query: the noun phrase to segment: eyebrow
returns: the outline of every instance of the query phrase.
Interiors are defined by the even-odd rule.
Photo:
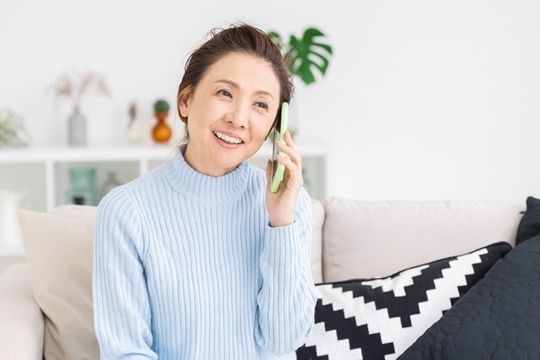
[[[236,88],[240,87],[239,86],[238,84],[233,81],[226,79],[219,79],[221,80],[216,80],[216,83],[224,83]],[[259,90],[255,92],[257,93],[255,94],[266,95],[270,97],[273,98],[272,94],[270,92],[263,90]]]

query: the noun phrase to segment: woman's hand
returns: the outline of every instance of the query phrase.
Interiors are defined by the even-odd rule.
[[[272,193],[270,190],[272,180],[271,177],[273,164],[271,160],[268,161],[266,172],[267,178],[266,204],[270,220],[270,226],[274,227],[285,226],[294,223],[294,218],[297,199],[300,190],[303,185],[302,166],[302,160],[295,146],[289,131],[287,131],[284,137],[285,143],[277,142],[279,150],[285,153],[285,155],[277,155],[277,161],[285,166],[285,169],[282,182],[280,184],[276,193]]]

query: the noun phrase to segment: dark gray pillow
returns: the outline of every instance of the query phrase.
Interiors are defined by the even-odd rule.
[[[526,201],[526,210],[519,224],[516,239],[516,246],[527,240],[539,234],[540,234],[540,199],[529,196]]]
[[[525,359],[538,359],[540,352],[540,235],[537,235],[511,250],[504,258],[498,261],[476,285],[472,288],[449,310],[405,351],[398,359],[403,360],[438,359],[506,359],[510,360]]]

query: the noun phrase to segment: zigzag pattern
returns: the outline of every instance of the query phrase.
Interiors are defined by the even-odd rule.
[[[494,263],[508,252],[510,245],[497,243],[464,255],[440,260],[405,270],[388,277],[365,280],[359,279],[341,282],[316,285],[318,299],[315,315],[315,327],[312,335],[305,345],[297,350],[297,360],[394,360],[450,308],[464,294],[481,279]]]

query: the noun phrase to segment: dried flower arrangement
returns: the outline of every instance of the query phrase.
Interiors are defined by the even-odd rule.
[[[110,97],[110,92],[107,84],[103,76],[96,72],[92,71],[66,71],[56,81],[52,88],[54,95],[57,100],[67,100],[74,106],[79,106],[81,101],[84,97],[92,92],[96,95],[102,95]]]
[[[23,120],[21,116],[7,109],[2,109],[4,110],[0,110],[0,148],[5,147],[23,147],[28,145],[29,139],[29,133],[23,125]]]

